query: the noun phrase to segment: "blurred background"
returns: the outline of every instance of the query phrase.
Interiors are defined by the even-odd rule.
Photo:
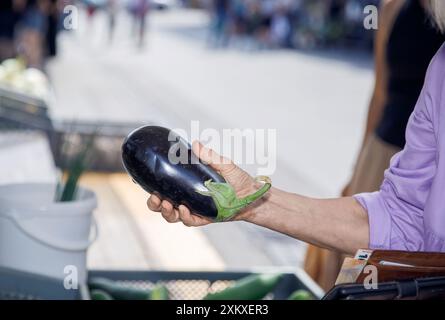
[[[372,47],[374,31],[363,28],[363,7],[379,1],[341,0],[90,0],[79,1],[57,0],[2,0],[0,7],[0,183],[27,182],[57,182],[63,172],[69,170],[67,158],[94,135],[88,167],[79,184],[94,191],[99,202],[95,214],[99,227],[99,236],[88,252],[89,268],[121,269],[214,270],[282,266],[302,266],[306,248],[305,244],[274,232],[240,222],[207,226],[202,228],[187,228],[180,224],[167,224],[158,214],[150,213],[146,207],[146,195],[122,170],[119,147],[127,133],[142,124],[155,124],[173,128],[190,128],[190,121],[199,120],[201,129],[246,128],[277,129],[277,169],[272,178],[276,186],[291,191],[319,197],[337,196],[350,175],[364,129],[367,105],[372,91],[373,72]]]

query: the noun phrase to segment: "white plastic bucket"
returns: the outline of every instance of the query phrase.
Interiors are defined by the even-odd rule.
[[[79,188],[76,201],[68,202],[54,202],[55,190],[55,185],[47,184],[31,183],[29,184],[13,184],[0,186],[0,266],[34,273],[62,279],[69,275],[74,277],[73,270],[77,271],[79,283],[84,283],[87,277],[86,262],[86,253],[88,248],[97,236],[97,227],[92,214],[97,205],[95,194],[87,189]]]

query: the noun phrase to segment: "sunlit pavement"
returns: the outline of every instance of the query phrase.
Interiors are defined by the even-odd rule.
[[[272,177],[275,185],[296,192],[317,196],[336,196],[348,177],[356,154],[364,124],[367,103],[372,89],[372,68],[369,57],[362,53],[277,51],[253,51],[239,48],[211,49],[205,44],[207,19],[201,12],[192,10],[174,10],[167,12],[157,12],[150,17],[146,46],[141,50],[136,45],[136,40],[132,38],[130,21],[123,12],[119,17],[117,30],[112,43],[108,42],[106,17],[101,13],[89,24],[82,15],[78,31],[60,36],[61,55],[48,65],[58,101],[51,110],[56,119],[69,119],[152,123],[189,130],[191,120],[199,120],[201,128],[277,129],[277,169]],[[210,268],[221,268],[221,260],[226,267],[237,268],[265,265],[294,265],[302,262],[304,247],[301,243],[274,233],[240,223],[215,225],[186,231],[195,239],[203,237],[213,248],[211,261],[207,261]],[[177,246],[150,238],[146,251],[152,248],[170,250],[172,256],[178,255],[187,240],[176,241],[172,230],[169,237]],[[147,233],[161,232],[158,224],[151,225],[140,221]],[[145,199],[142,193],[139,201],[144,205]],[[159,267],[163,265],[147,263]]]

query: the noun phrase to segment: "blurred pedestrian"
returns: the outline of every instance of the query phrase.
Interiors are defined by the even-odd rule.
[[[246,1],[242,0],[233,0],[231,4],[231,9],[232,21],[233,27],[232,32],[237,35],[244,35],[246,34],[246,30],[247,20],[246,22],[247,14],[247,6]]]
[[[228,30],[229,12],[231,3],[230,0],[213,0],[212,7],[211,5],[212,24],[211,28],[212,32],[211,44],[218,47],[221,46],[226,46],[228,43]]]
[[[245,26],[247,36],[250,38],[248,43],[251,47],[258,46],[258,41],[260,38],[261,29],[262,25],[262,15],[260,3],[256,1],[249,1],[247,6],[245,24],[246,22],[246,28]]]
[[[139,47],[142,48],[145,43],[145,36],[147,20],[147,16],[149,12],[150,8],[150,4],[149,0],[133,0],[133,2],[131,5],[131,9],[133,16],[134,21],[133,25],[135,27],[137,34],[137,42]]]
[[[19,28],[19,48],[20,54],[24,56],[28,66],[39,68],[43,67],[45,48],[45,36],[48,28],[47,19],[50,7],[50,0],[27,0],[24,8],[24,12],[20,20],[18,28]]]
[[[2,0],[0,3],[0,61],[15,56],[16,53],[14,43],[15,28],[20,16],[20,12],[22,12],[24,8],[25,4],[25,0]]]
[[[97,11],[98,7],[95,1],[86,1],[86,5],[87,17],[89,23],[91,23],[91,22]]]
[[[58,4],[58,0],[50,0],[48,9],[47,18],[46,42],[46,54],[50,57],[56,56],[57,52],[57,44],[56,39],[58,31],[59,25],[59,20],[60,14]]]
[[[271,22],[270,39],[272,46],[277,47],[281,47],[285,46],[291,32],[291,24],[290,19],[288,15],[289,10],[285,5],[279,4],[275,10],[272,16]]]
[[[118,5],[117,0],[108,0],[107,4],[108,24],[109,42],[111,43],[113,39],[116,23],[116,17],[118,9]]]
[[[389,167],[391,157],[404,148],[406,127],[424,83],[425,74],[431,59],[445,41],[445,36],[434,27],[431,21],[429,4],[429,0],[385,0],[382,5],[378,31],[375,42],[375,83],[373,95],[370,102],[366,128],[361,148],[352,178],[343,191],[343,196],[349,196],[359,193],[377,191],[383,181],[385,169]],[[342,258],[340,254],[316,248],[310,247],[307,258],[307,265],[317,266],[319,272],[313,272],[307,268],[310,274],[326,289],[332,286],[338,273]]]
[[[261,23],[259,29],[257,33],[257,39],[262,47],[269,47],[271,43],[270,42],[270,34],[272,22],[272,17],[274,13],[275,7],[275,0],[260,0],[261,19]]]
[[[345,21],[345,12],[346,0],[330,0],[328,7],[328,17],[325,26],[323,37],[325,44],[330,45],[336,44],[340,40],[343,38],[345,30],[344,31]]]

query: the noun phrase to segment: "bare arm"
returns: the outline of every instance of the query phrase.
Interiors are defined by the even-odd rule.
[[[243,220],[265,227],[318,246],[336,250],[347,253],[354,253],[357,249],[368,247],[369,239],[369,232],[368,217],[362,206],[352,197],[333,199],[314,199],[290,193],[277,189],[272,189],[267,198],[259,205],[252,209],[251,213],[244,216]]]
[[[288,235],[295,238],[324,247],[335,249],[347,253],[353,253],[359,248],[367,248],[369,241],[369,234],[368,217],[362,206],[352,198],[344,198],[323,200],[310,198],[272,188],[268,194],[236,216],[236,220],[247,221]],[[226,159],[221,157],[213,151],[195,143],[193,150],[204,162],[209,163],[212,167],[223,175],[227,182],[231,184],[239,196],[250,194],[258,188],[257,182],[244,171]],[[171,203],[161,200],[155,196],[151,196],[147,203],[150,210],[161,212],[162,216],[170,223],[181,222],[188,226],[201,226],[212,222],[207,219],[191,213],[185,206],[173,207]]]

